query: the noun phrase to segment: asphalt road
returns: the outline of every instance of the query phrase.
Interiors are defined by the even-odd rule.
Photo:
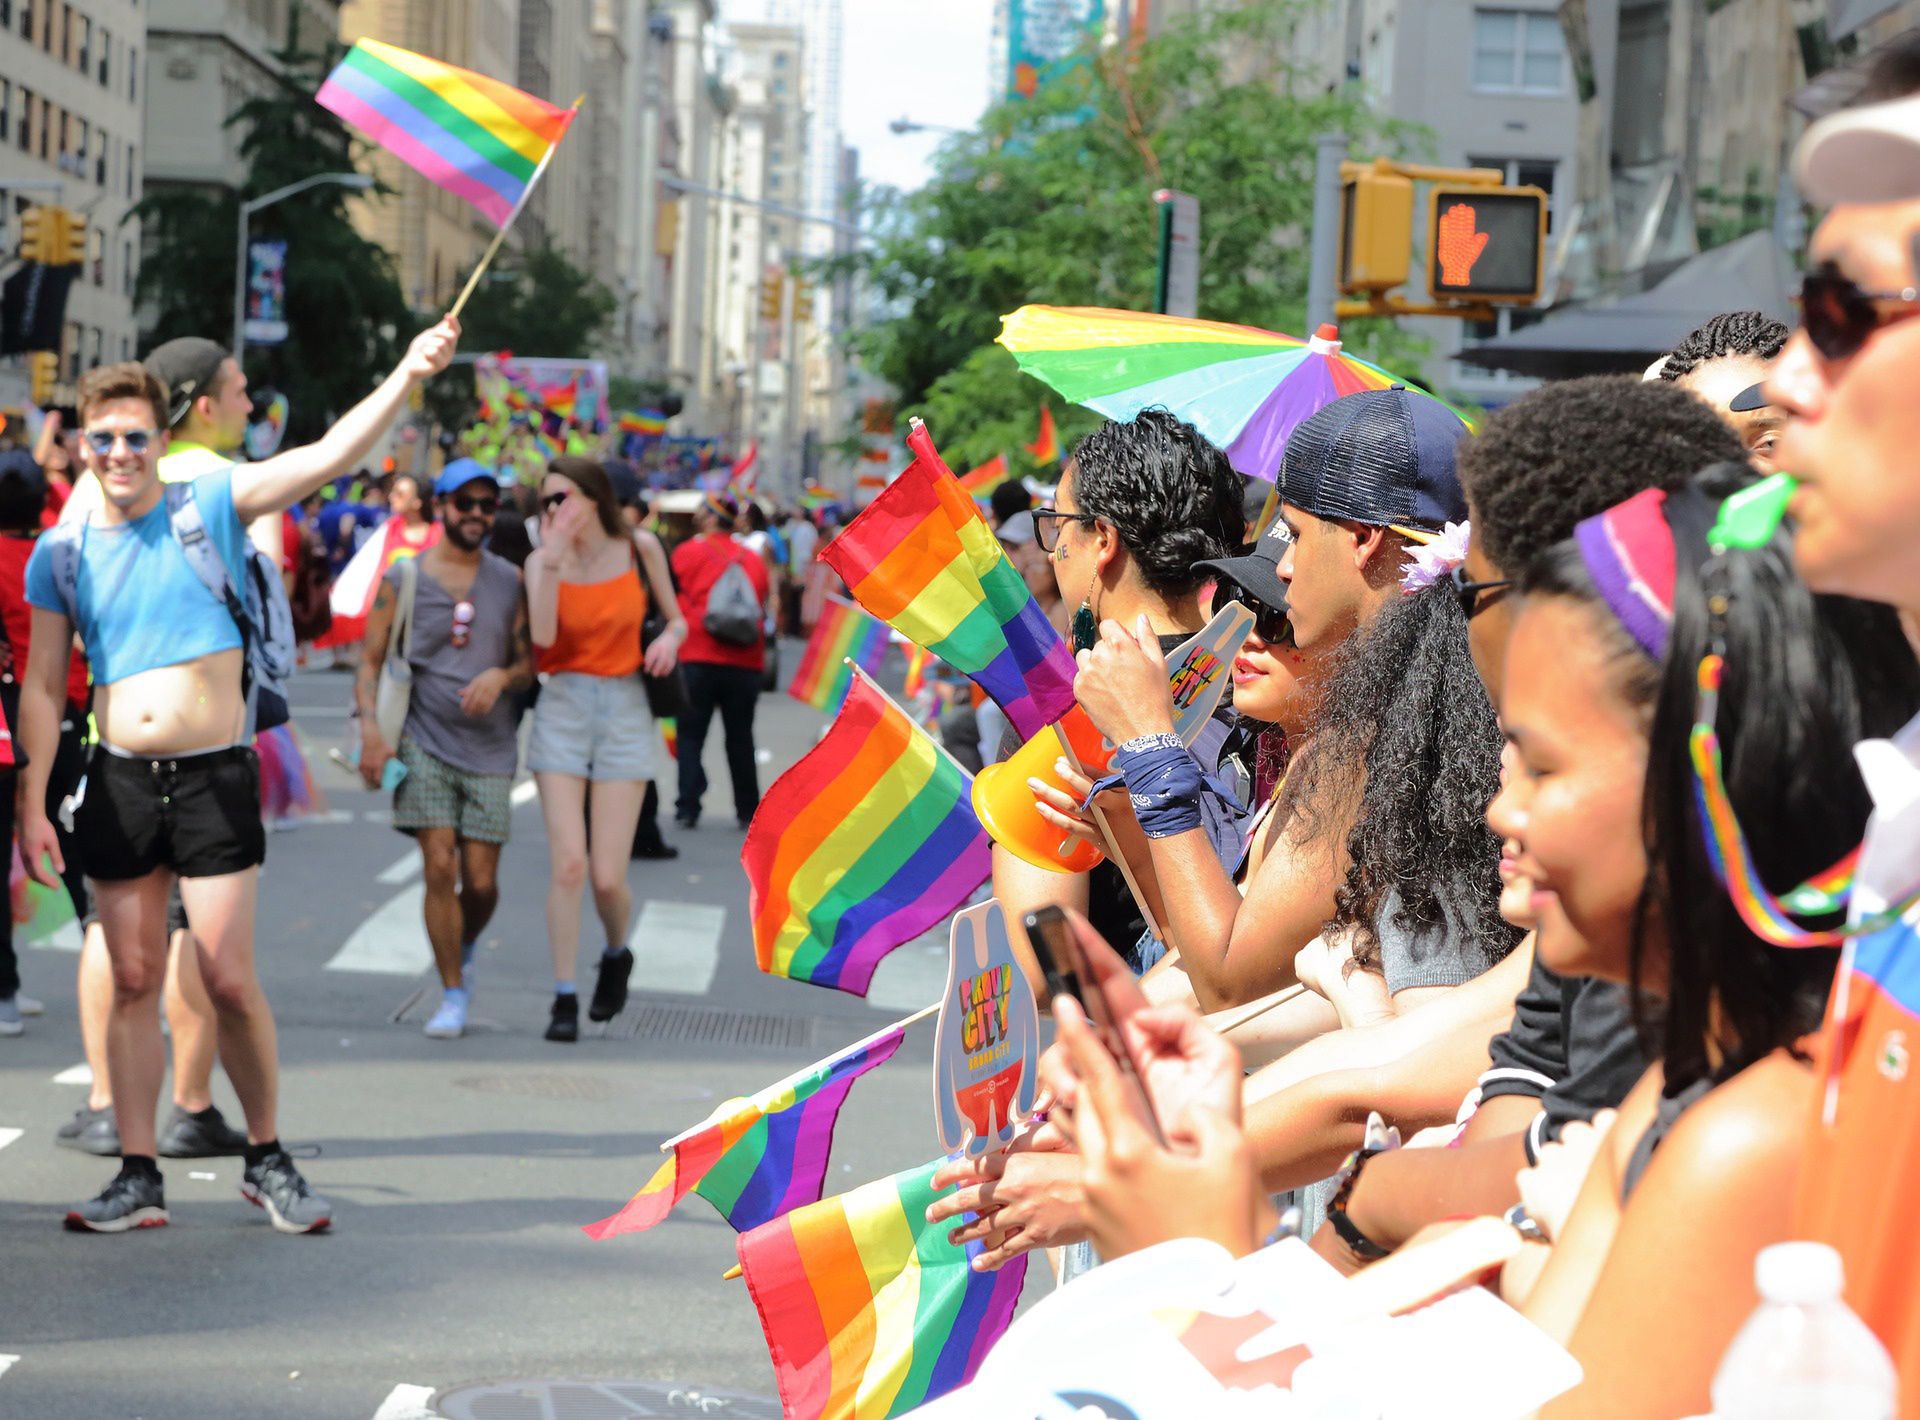
[[[457,1043],[426,1040],[418,1027],[434,1003],[409,841],[385,823],[385,803],[325,759],[346,731],[347,675],[312,671],[296,680],[293,704],[332,810],[327,819],[272,836],[258,934],[261,971],[281,1030],[283,1139],[314,1153],[301,1166],[337,1209],[331,1234],[283,1237],[238,1196],[239,1160],[164,1161],[171,1227],[111,1238],[63,1232],[64,1208],[98,1190],[114,1164],[52,1146],[53,1130],[83,1102],[71,951],[58,940],[21,951],[26,990],[48,1005],[22,1038],[0,1040],[0,1417],[39,1420],[429,1420],[571,1420],[681,1414],[777,1415],[771,1367],[745,1286],[721,1278],[734,1259],[732,1230],[697,1198],[649,1234],[592,1243],[578,1228],[616,1209],[657,1167],[659,1141],[702,1118],[720,1099],[747,1093],[939,996],[945,948],[915,943],[889,957],[870,1001],[762,976],[754,967],[740,861],[716,727],[706,758],[717,783],[700,829],[668,832],[683,852],[675,863],[635,863],[637,990],[626,1014],[570,1047],[542,1041],[550,983],[543,922],[546,853],[537,804],[523,795],[501,869],[503,903],[481,946],[472,1032]],[[857,1084],[840,1121],[828,1189],[852,1186],[934,1156],[929,1024],[917,1027],[896,1059]],[[810,744],[821,717],[783,696],[768,695],[759,712],[763,788]],[[230,1086],[216,1075],[216,1100],[239,1122]]]

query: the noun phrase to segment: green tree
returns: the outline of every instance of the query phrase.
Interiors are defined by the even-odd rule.
[[[1157,274],[1158,227],[1152,192],[1169,187],[1198,197],[1201,208],[1200,316],[1302,333],[1317,134],[1333,129],[1348,133],[1357,151],[1398,150],[1410,132],[1379,120],[1352,91],[1309,92],[1288,58],[1286,22],[1299,8],[1292,0],[1254,0],[1241,9],[1209,13],[1142,44],[1098,51],[1029,100],[996,105],[976,132],[950,141],[937,158],[934,179],[914,193],[878,192],[875,236],[861,263],[889,316],[862,333],[858,345],[867,367],[900,391],[902,412],[924,414],[951,463],[963,469],[1005,451],[1021,471],[1034,471],[1018,446],[1033,438],[1041,389],[992,344],[1003,314],[1029,302],[1151,310]],[[1388,322],[1359,322],[1342,331],[1349,347],[1392,366],[1411,350]],[[1098,421],[1054,403],[1064,443]]]
[[[617,302],[606,286],[549,243],[518,252],[504,250],[484,275],[462,314],[463,345],[474,352],[507,350],[526,357],[589,357],[602,350]]]
[[[288,396],[291,439],[314,438],[388,372],[421,321],[407,306],[388,254],[356,231],[348,215],[348,190],[336,185],[321,185],[262,210],[251,223],[253,238],[287,240],[286,289],[287,342],[271,347],[248,347],[248,375],[256,387],[270,384]],[[240,197],[177,186],[153,192],[134,209],[152,243],[139,274],[135,297],[152,316],[154,344],[184,334],[229,339],[235,275],[234,237]],[[279,56],[286,75],[276,92],[244,102],[226,121],[244,134],[239,149],[249,168],[242,195],[249,199],[317,173],[354,171],[352,141],[344,127],[312,98],[335,56],[302,51],[292,30]]]

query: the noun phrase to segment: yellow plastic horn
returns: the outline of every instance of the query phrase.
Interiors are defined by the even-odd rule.
[[[1028,779],[1038,780],[1071,796],[1073,790],[1055,773],[1055,762],[1064,756],[1063,743],[1072,746],[1074,756],[1089,775],[1096,778],[1107,771],[1112,751],[1083,709],[1076,704],[1061,721],[1040,731],[1005,761],[984,767],[975,777],[971,799],[980,822],[996,843],[1037,868],[1067,874],[1086,872],[1105,857],[1098,847],[1055,826],[1040,815]]]

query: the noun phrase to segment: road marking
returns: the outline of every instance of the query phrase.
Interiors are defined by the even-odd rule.
[[[0,1376],[2,1376],[22,1359],[18,1354],[0,1354]]]
[[[93,1082],[93,1073],[89,1065],[84,1061],[59,1072],[52,1078],[52,1082],[59,1085],[74,1085],[91,1086]]]
[[[876,968],[866,999],[871,1006],[891,1011],[910,1011],[939,1000],[945,990],[950,954],[950,930],[946,923],[897,948],[883,958]]]
[[[19,1128],[0,1128],[0,1149],[3,1149],[24,1135],[25,1130]]]
[[[372,1420],[438,1420],[437,1415],[427,1407],[435,1391],[432,1387],[407,1384],[399,1384],[390,1392],[374,1415]]]
[[[25,944],[32,949],[76,953],[82,949],[82,929],[77,921],[70,919],[62,923],[49,934]]]
[[[705,995],[711,987],[719,964],[719,946],[726,914],[723,908],[708,905],[660,901],[646,901],[631,930],[627,942],[636,959],[632,984],[637,990],[678,995]]]
[[[395,886],[409,882],[422,871],[422,859],[419,852],[414,851],[407,854],[376,874],[375,880],[386,885]]]
[[[433,965],[432,952],[425,935],[423,915],[424,884],[414,884],[394,896],[361,923],[326,965],[327,970],[364,972],[377,974],[417,976]]]

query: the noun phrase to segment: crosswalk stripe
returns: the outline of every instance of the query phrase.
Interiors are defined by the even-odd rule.
[[[422,871],[422,857],[417,851],[408,853],[375,875],[375,880],[380,883],[392,886],[407,883]]]
[[[3,1149],[23,1136],[25,1131],[21,1128],[5,1127],[0,1129],[0,1149]]]
[[[0,1354],[0,1376],[2,1376],[22,1359],[18,1354]]]
[[[416,883],[392,897],[359,925],[338,952],[325,964],[327,969],[416,977],[433,965],[432,951],[426,939],[423,915],[425,885]]]
[[[390,1392],[374,1415],[372,1420],[436,1420],[435,1413],[427,1408],[435,1390],[431,1387],[400,1383]]]
[[[52,1082],[58,1085],[72,1085],[91,1086],[93,1082],[93,1073],[89,1064],[83,1061],[61,1071],[52,1077]]]
[[[719,945],[725,921],[725,909],[710,905],[660,901],[646,901],[629,933],[628,944],[636,960],[631,984],[636,990],[675,995],[705,995],[711,987],[719,964]]]

